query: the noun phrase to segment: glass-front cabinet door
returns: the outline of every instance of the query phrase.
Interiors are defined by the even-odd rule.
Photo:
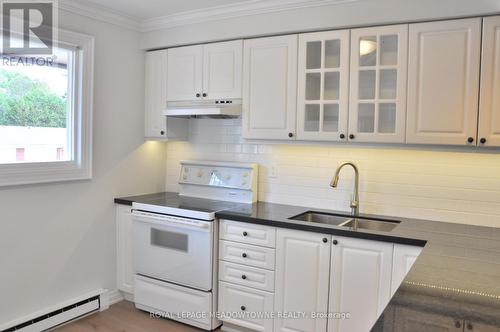
[[[349,73],[349,30],[323,32],[303,34],[299,36],[298,83],[297,139],[306,140],[339,141],[347,141],[348,105]]]
[[[357,29],[351,30],[351,54],[349,124],[349,140],[356,142],[382,142],[405,143],[406,102],[408,24],[391,26]]]

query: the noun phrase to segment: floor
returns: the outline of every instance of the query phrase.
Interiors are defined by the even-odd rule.
[[[123,301],[111,306],[109,310],[94,314],[54,330],[57,332],[198,332],[202,330],[169,320],[163,319],[151,318],[149,313],[137,310],[131,302]]]

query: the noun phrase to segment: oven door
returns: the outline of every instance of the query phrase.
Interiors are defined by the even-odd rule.
[[[135,273],[146,276],[210,292],[212,288],[213,240],[213,222],[203,221],[139,211],[133,211],[133,228],[132,237],[133,265]]]

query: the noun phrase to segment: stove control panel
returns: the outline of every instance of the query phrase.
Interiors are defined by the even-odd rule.
[[[256,164],[216,162],[182,161],[179,183],[181,186],[181,194],[198,197],[216,199],[216,200],[247,201],[251,197],[252,201],[256,201],[257,191],[258,167]]]

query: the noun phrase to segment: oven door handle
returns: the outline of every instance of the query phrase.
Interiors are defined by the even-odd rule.
[[[179,218],[172,217],[159,215],[156,214],[134,211],[132,212],[133,220],[135,221],[162,226],[170,226],[187,229],[210,230],[210,223],[206,222],[190,221]]]

